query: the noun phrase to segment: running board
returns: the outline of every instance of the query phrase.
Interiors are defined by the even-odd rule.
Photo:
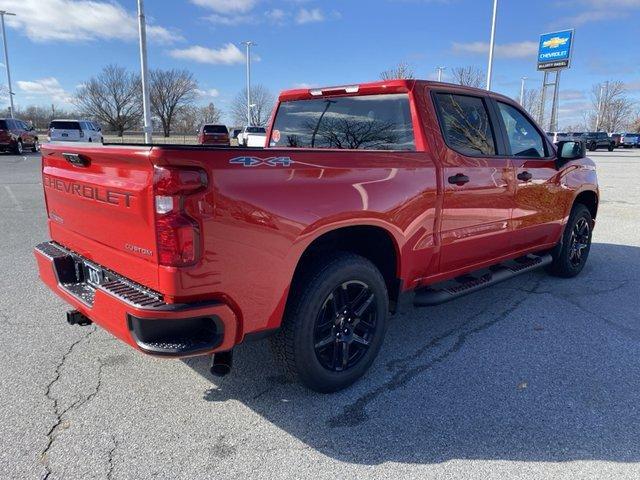
[[[438,283],[415,291],[414,306],[434,306],[474,292],[489,286],[511,278],[523,273],[531,271],[552,263],[552,256],[548,254],[540,256],[531,254],[516,259],[497,264],[488,268],[479,270],[448,281]]]

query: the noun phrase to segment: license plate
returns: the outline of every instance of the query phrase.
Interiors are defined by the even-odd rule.
[[[102,271],[96,268],[91,265],[84,263],[85,271],[85,278],[88,283],[96,287],[100,285],[103,281],[103,276]]]

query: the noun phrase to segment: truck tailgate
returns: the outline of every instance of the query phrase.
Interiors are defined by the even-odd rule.
[[[97,263],[153,288],[157,285],[158,268],[156,253],[156,238],[154,226],[153,185],[153,165],[149,158],[150,147],[145,146],[133,147],[101,146],[93,147],[68,144],[49,144],[42,147],[42,173],[51,239],[86,256]]]

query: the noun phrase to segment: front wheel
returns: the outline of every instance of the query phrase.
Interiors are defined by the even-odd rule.
[[[388,313],[388,296],[385,281],[376,267],[368,260],[360,256],[348,253],[340,253],[313,264],[295,281],[280,332],[270,340],[275,357],[282,362],[288,376],[299,380],[310,389],[325,393],[341,390],[358,380],[368,369],[377,355],[384,338]]]
[[[584,205],[580,204],[576,204],[573,208],[563,234],[562,244],[557,247],[553,253],[553,261],[548,268],[549,273],[559,277],[570,278],[579,274],[586,263],[590,250],[592,235],[593,220],[589,209]]]
[[[23,144],[21,140],[17,140],[17,141],[14,147],[14,153],[20,155],[23,153]]]
[[[613,146],[615,145],[611,144],[608,147],[608,151],[611,152],[613,151],[615,147]]]
[[[32,149],[32,152],[39,152],[40,150],[40,144],[38,140],[36,139],[34,142]]]

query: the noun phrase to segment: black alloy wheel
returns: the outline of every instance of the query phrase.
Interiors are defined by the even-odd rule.
[[[345,371],[355,366],[363,358],[370,346],[378,327],[375,295],[367,284],[361,281],[354,280],[346,282],[340,285],[326,298],[316,318],[314,336],[314,346],[317,359],[324,368],[333,372]]]

